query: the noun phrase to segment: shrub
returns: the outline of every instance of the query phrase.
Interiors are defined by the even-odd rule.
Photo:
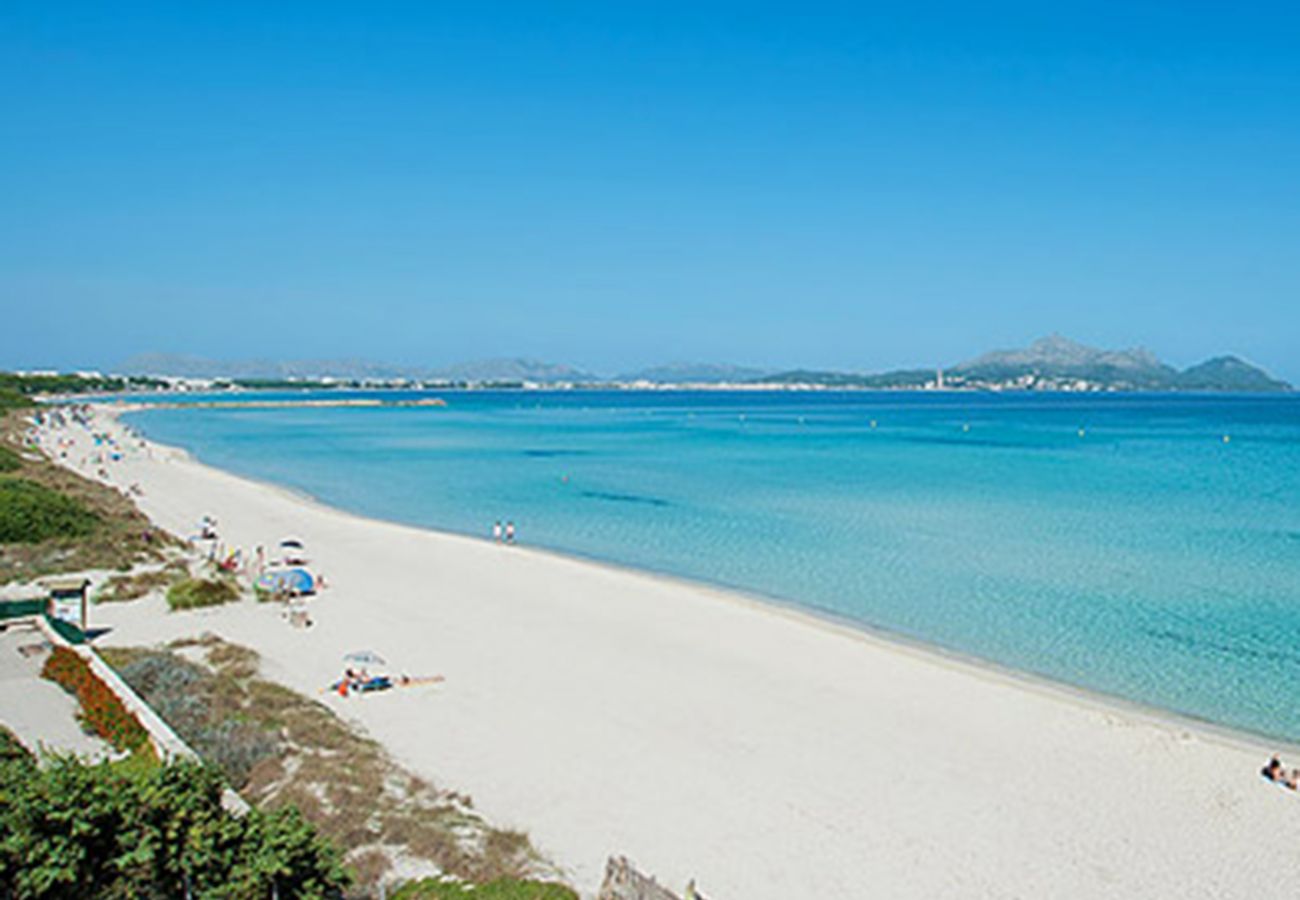
[[[252,770],[258,763],[275,755],[278,747],[275,735],[254,723],[215,708],[215,677],[191,662],[171,654],[158,652],[144,652],[115,665],[120,675],[175,731],[192,748],[206,760],[218,766],[236,788],[245,787]]]
[[[84,764],[68,756],[36,768],[0,763],[0,873],[0,895],[7,897],[145,897],[300,898],[339,898],[349,882],[336,848],[324,840],[294,810],[269,813],[253,810],[238,818],[221,808],[222,782],[218,771],[189,761],[146,769]]]
[[[33,756],[9,729],[0,724],[0,763],[10,762],[29,763],[34,761]]]
[[[0,472],[11,472],[16,471],[22,467],[22,461],[18,454],[6,447],[0,445]]]
[[[147,733],[136,718],[124,707],[121,701],[92,671],[86,661],[70,649],[60,646],[53,649],[42,670],[42,676],[58,684],[78,699],[81,708],[79,714],[84,724],[119,750],[133,750],[143,746],[147,740]]]
[[[0,543],[36,543],[53,538],[81,537],[90,534],[99,522],[98,517],[75,500],[32,481],[15,479],[0,479]]]
[[[237,600],[239,596],[238,588],[230,581],[223,579],[187,578],[172,585],[167,592],[167,600],[171,610],[180,610],[220,605]]]
[[[34,405],[32,401],[21,393],[8,387],[0,387],[0,413],[12,409],[25,408]]]
[[[107,579],[94,595],[94,603],[107,603],[131,601],[144,596],[155,590],[166,586],[187,575],[187,570],[183,563],[171,563],[163,568],[118,574]]]
[[[392,895],[393,900],[578,900],[578,895],[571,889],[558,883],[508,878],[503,878],[479,885],[472,885],[429,879],[407,883]]]

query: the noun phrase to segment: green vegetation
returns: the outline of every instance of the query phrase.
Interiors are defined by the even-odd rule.
[[[239,590],[236,584],[227,578],[186,578],[173,584],[168,588],[166,596],[169,607],[175,611],[220,605],[239,600]]]
[[[138,599],[156,590],[168,587],[180,580],[188,577],[188,569],[184,562],[175,560],[160,568],[152,568],[113,575],[106,580],[96,591],[93,598],[95,603],[105,603],[124,602]]]
[[[215,675],[211,670],[171,653],[104,648],[102,655],[140,696],[165,720],[180,737],[206,761],[218,767],[237,790],[245,789],[256,765],[276,756],[280,748],[275,729],[251,720],[244,712],[236,681]]]
[[[501,879],[479,885],[468,885],[431,879],[409,883],[391,895],[393,900],[578,900],[578,895],[571,889],[558,883],[511,879]]]
[[[52,539],[75,538],[91,535],[100,520],[96,515],[74,499],[30,480],[14,478],[0,479],[0,543],[20,543],[33,544]]]
[[[4,387],[0,387],[0,413],[6,412],[10,410],[26,408],[32,406],[33,402],[29,398],[19,391]]]
[[[0,723],[0,765],[10,762],[29,762],[33,760],[32,755],[11,731]]]
[[[222,778],[217,770],[186,761],[149,768],[83,764],[74,758],[55,757],[43,764],[22,757],[0,761],[0,896],[22,898],[70,897],[107,898],[185,896],[258,900],[268,897],[339,898],[349,879],[336,850],[292,809],[266,813],[255,810],[237,818],[221,808]]]
[[[325,835],[344,847],[360,887],[372,889],[387,881],[396,854],[423,861],[462,881],[485,885],[495,881],[554,876],[554,871],[538,856],[526,835],[490,827],[474,810],[470,798],[434,787],[399,767],[378,744],[362,736],[321,703],[257,677],[259,661],[254,651],[210,637],[174,643],[170,651],[107,648],[102,655],[142,697],[200,755],[221,768],[246,798],[264,808],[295,807]]]
[[[113,488],[84,478],[43,459],[21,460],[21,470],[12,474],[0,474],[0,490],[12,505],[12,513],[33,509],[40,519],[47,512],[76,508],[94,517],[94,527],[73,526],[74,534],[48,535],[35,540],[29,526],[15,515],[9,518],[0,507],[0,585],[19,578],[26,580],[53,573],[105,569],[128,571],[137,564],[160,563],[169,558],[181,542],[154,527],[126,496]],[[0,446],[10,453],[23,446],[24,412],[13,411],[0,416]],[[57,526],[68,523],[60,515],[53,518]],[[73,521],[85,524],[86,517],[73,515]],[[64,499],[46,503],[51,493]],[[30,484],[43,489],[34,492]]]
[[[166,387],[166,382],[152,378],[136,376],[112,376],[65,374],[21,374],[0,372],[0,408],[3,408],[3,394],[23,397],[36,394],[75,394],[99,392],[118,392]]]
[[[124,706],[121,701],[90,668],[87,662],[75,652],[62,646],[55,646],[41,671],[41,676],[56,683],[79,700],[78,716],[87,730],[105,739],[117,749],[134,751],[142,748],[148,743],[148,734],[138,720]]]
[[[5,473],[17,471],[22,468],[22,461],[19,455],[12,450],[4,446],[0,446],[0,473]]]

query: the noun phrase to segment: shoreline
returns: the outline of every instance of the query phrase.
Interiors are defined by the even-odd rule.
[[[415,773],[474,795],[490,819],[525,829],[580,887],[596,884],[605,856],[623,853],[671,886],[695,876],[707,895],[722,898],[859,897],[866,883],[883,896],[1279,896],[1300,879],[1300,866],[1269,851],[1300,837],[1294,794],[1263,783],[1256,772],[1279,743],[1035,677],[739,591],[524,546],[501,548],[484,539],[358,516],[286,488],[208,466],[183,450],[150,443],[156,452],[126,458],[113,483],[141,482],[146,494],[137,503],[159,525],[182,535],[201,514],[216,513],[228,543],[247,547],[291,534],[303,538],[332,586],[312,603],[313,629],[290,629],[267,604],[240,603],[182,614],[149,600],[94,608],[109,643],[148,644],[209,630],[259,652],[265,676],[309,695],[336,676],[341,653],[366,646],[405,671],[446,673],[440,688],[352,701],[321,695],[327,706],[361,725]]]
[[[1300,755],[1300,741],[1232,726],[1202,717],[1056,679],[1042,673],[1014,668],[992,660],[856,619],[791,598],[656,569],[644,568],[570,550],[519,544],[512,547],[512,552],[528,553],[566,563],[582,565],[708,594],[713,601],[738,604],[765,613],[778,615],[807,626],[816,627],[889,650],[910,652],[934,663],[955,665],[972,675],[1000,679],[1013,685],[1091,707],[1143,717],[1153,724],[1200,731],[1203,735],[1264,752],[1279,749]],[[493,546],[489,539],[462,532],[364,514],[333,505],[306,490],[254,477],[205,462],[184,447],[161,443],[145,436],[149,446],[201,467],[330,514],[350,518],[361,524],[378,524],[484,546]],[[161,407],[134,404],[129,410],[103,405],[103,409],[120,422],[120,416]]]

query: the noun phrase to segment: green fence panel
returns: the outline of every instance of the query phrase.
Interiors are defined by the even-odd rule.
[[[85,643],[87,639],[85,634],[76,626],[62,620],[54,618],[46,614],[45,619],[51,628],[71,644],[78,645]]]
[[[0,620],[23,618],[43,614],[47,602],[43,599],[29,600],[0,601]]]

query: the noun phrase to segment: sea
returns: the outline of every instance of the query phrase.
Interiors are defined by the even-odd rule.
[[[205,463],[307,493],[328,504],[360,514],[488,539],[494,522],[512,521],[522,544],[718,585],[1058,682],[1271,737],[1300,741],[1300,396],[809,391],[571,391],[244,394],[240,399],[444,398],[446,407],[164,408],[133,413],[126,420],[154,440],[183,447]]]

